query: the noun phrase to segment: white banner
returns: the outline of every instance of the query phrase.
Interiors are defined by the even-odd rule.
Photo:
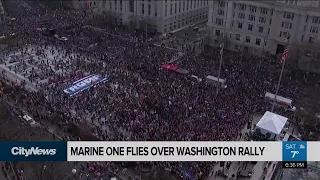
[[[68,161],[282,161],[282,149],[283,145],[281,141],[265,142],[250,142],[246,141],[228,142],[215,142],[203,141],[201,142],[189,141],[123,141],[105,142],[101,141],[97,142],[76,141],[68,142],[67,157]]]

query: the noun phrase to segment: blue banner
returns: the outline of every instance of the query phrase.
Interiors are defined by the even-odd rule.
[[[60,142],[62,141],[56,142],[54,141],[50,142],[35,141],[31,142],[0,142],[0,161],[67,161],[67,142]]]
[[[65,93],[71,96],[75,95],[85,90],[102,82],[106,81],[106,77],[102,75],[98,75],[94,74],[96,75],[90,75],[83,78],[75,82],[74,82],[72,86],[64,90]]]

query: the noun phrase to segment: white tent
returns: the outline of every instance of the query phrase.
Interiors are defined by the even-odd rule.
[[[277,135],[279,135],[284,127],[288,119],[288,118],[282,116],[268,111],[266,111],[262,118],[259,121],[256,125],[256,127],[260,129],[263,134],[265,134],[268,132]]]

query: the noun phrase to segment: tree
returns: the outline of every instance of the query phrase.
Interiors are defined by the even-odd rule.
[[[288,56],[288,62],[287,62],[288,64],[293,66],[294,67],[298,67],[299,63],[299,61],[301,58],[303,54],[303,50],[301,44],[302,43],[295,43],[291,45],[290,44],[290,48]]]
[[[319,62],[319,58],[318,55],[320,51],[319,50],[320,42],[315,42],[313,43],[294,43],[290,46],[288,58],[288,64],[292,66],[293,67],[305,70],[309,72],[312,71],[319,71],[318,65],[320,66]]]
[[[137,26],[137,20],[136,16],[131,16],[129,22],[127,23],[127,27],[129,32],[134,32],[136,30]]]
[[[150,19],[148,18],[144,18],[137,21],[139,21],[138,25],[139,23],[139,29],[142,31],[149,33],[154,33],[153,29],[151,25],[152,23]]]
[[[47,139],[53,136],[47,132],[45,134],[37,129],[33,129],[29,126],[22,123],[21,119],[11,112],[11,109],[9,105],[3,101],[0,101],[0,137],[2,141],[27,141],[34,140],[49,140]],[[10,173],[9,176],[14,175],[12,176],[18,177],[21,169],[23,169],[23,174],[26,179],[41,180],[60,180],[67,176],[71,171],[74,166],[65,162],[7,162],[11,165],[8,171]],[[17,178],[10,178],[13,179],[19,179]]]
[[[104,11],[102,13],[104,18],[106,22],[107,23],[112,25],[116,25],[116,21],[115,16],[111,13],[113,12],[107,11],[108,12]]]

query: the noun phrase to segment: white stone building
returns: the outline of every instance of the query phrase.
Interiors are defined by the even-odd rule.
[[[188,27],[192,25],[207,21],[208,17],[208,6],[209,0],[102,0],[98,1],[82,0],[73,0],[73,7],[78,8],[98,8],[97,12],[106,14],[106,16],[112,16],[118,25],[122,25],[134,22],[138,28],[161,33],[166,33],[174,31]],[[145,25],[142,25],[142,20]],[[140,26],[146,26],[144,27],[138,27]]]
[[[320,14],[319,1],[300,1],[296,0],[278,1],[235,1],[213,0],[209,2],[208,24],[210,35],[210,44],[217,47],[223,36],[225,40],[225,47],[231,50],[242,51],[245,53],[260,54],[263,52],[269,52],[273,54],[281,53],[288,42],[287,38],[290,34],[290,39],[289,43],[307,43],[311,44],[320,39],[319,32],[318,32],[320,25]]]

